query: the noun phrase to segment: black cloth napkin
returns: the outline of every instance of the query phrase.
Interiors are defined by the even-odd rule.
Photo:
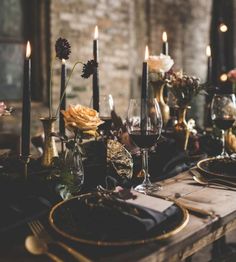
[[[4,162],[3,159],[1,163],[3,165],[0,169],[0,207],[1,211],[0,222],[0,240],[16,241],[24,236],[28,229],[27,222],[47,216],[48,211],[52,205],[60,200],[60,199],[54,190],[55,185],[52,184],[40,175],[35,174],[36,170],[31,169],[27,180],[25,180],[19,168],[21,164],[14,159],[7,158]],[[34,174],[30,173],[34,171]]]
[[[28,222],[34,219],[37,219],[41,217],[46,214],[51,206],[51,204],[46,198],[39,196],[31,195],[27,195],[29,196],[16,197],[16,199],[10,201],[6,200],[6,201],[1,200],[0,203],[1,208],[0,225],[0,236],[2,237],[11,233],[16,234],[15,230],[18,230],[21,226],[25,226]]]

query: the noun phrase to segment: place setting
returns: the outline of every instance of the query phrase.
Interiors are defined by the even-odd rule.
[[[51,261],[112,261],[137,261],[141,259],[161,261],[176,261],[191,257],[205,240],[208,245],[235,228],[235,205],[233,200],[236,195],[236,120],[236,69],[225,70],[220,77],[226,77],[226,83],[213,81],[216,68],[216,47],[206,46],[206,53],[201,51],[201,64],[206,70],[206,79],[200,79],[197,71],[182,65],[187,62],[169,46],[169,33],[163,29],[154,36],[162,45],[157,49],[150,41],[154,35],[139,43],[129,42],[133,49],[129,58],[117,49],[120,60],[116,58],[116,50],[107,42],[114,33],[105,22],[94,24],[94,30],[83,30],[89,36],[89,44],[81,55],[71,37],[65,38],[62,30],[55,41],[51,41],[50,61],[47,65],[46,85],[48,90],[43,89],[39,96],[43,97],[44,103],[38,104],[35,88],[35,66],[45,70],[43,64],[36,64],[40,44],[30,37],[23,43],[21,104],[0,101],[0,120],[5,124],[19,123],[13,128],[20,128],[20,136],[0,136],[0,201],[2,213],[0,220],[0,240],[3,244],[0,250],[19,249],[28,261],[42,261],[46,258]],[[133,74],[129,92],[124,84],[129,73]],[[77,28],[69,19],[69,13],[64,13],[59,18]],[[109,50],[114,56],[114,60],[103,55]],[[138,49],[142,49],[142,56],[132,56]],[[119,91],[116,82],[121,78]],[[7,76],[9,85],[12,76]],[[146,5],[147,13],[152,11]],[[170,35],[171,44],[174,35]],[[88,20],[91,25],[94,20]],[[118,75],[115,70],[121,70]]]

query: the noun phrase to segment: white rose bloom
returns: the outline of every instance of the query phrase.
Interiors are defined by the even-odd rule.
[[[164,73],[169,71],[173,65],[174,63],[173,59],[169,56],[168,55],[160,54],[160,56],[149,56],[148,63],[149,68],[149,72],[154,73]]]

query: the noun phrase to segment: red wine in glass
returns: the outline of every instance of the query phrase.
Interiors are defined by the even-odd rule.
[[[143,132],[137,131],[131,131],[130,134],[130,136],[132,140],[138,147],[143,148],[149,148],[153,146],[157,141],[159,137],[159,133],[155,131],[147,131]]]
[[[148,151],[157,141],[159,139],[162,127],[162,118],[160,109],[158,103],[155,99],[131,99],[129,105],[128,113],[127,118],[127,129],[130,136],[133,141],[141,150],[142,173],[144,174],[144,178],[143,182],[139,185],[135,187],[135,190],[145,194],[151,192],[160,190],[162,188],[157,184],[153,184],[150,180],[148,170]]]
[[[213,120],[214,124],[220,129],[224,130],[228,130],[231,126],[232,127],[233,124],[235,120],[233,119],[217,118]]]
[[[227,152],[226,153],[225,142],[225,131],[229,129],[233,124],[236,118],[236,102],[235,95],[233,94],[215,94],[213,97],[211,105],[211,117],[214,124],[220,129],[221,129],[222,135],[222,153],[218,156],[216,157],[221,158],[227,157],[229,156]]]

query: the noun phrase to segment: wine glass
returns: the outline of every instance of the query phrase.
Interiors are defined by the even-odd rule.
[[[225,146],[225,131],[232,127],[236,117],[236,104],[235,95],[233,94],[215,94],[212,101],[211,106],[211,118],[216,127],[218,127],[222,132],[222,142],[223,146],[222,153],[218,156],[216,157],[221,158],[227,157],[229,156],[226,151]]]
[[[100,96],[99,111],[99,116],[102,121],[104,121],[104,122],[100,127],[99,129],[102,130],[107,136],[109,133],[110,128],[111,130],[112,121],[111,117],[111,113],[114,109],[114,103],[113,98],[111,94],[107,94],[109,95],[102,95]]]
[[[160,186],[156,184],[152,184],[149,178],[148,169],[148,152],[149,148],[153,146],[157,141],[160,136],[162,127],[162,118],[160,109],[156,99],[131,99],[129,104],[127,120],[127,126],[128,132],[133,142],[141,149],[142,159],[142,170],[144,173],[144,181],[134,189],[142,193],[146,193],[160,190]]]

